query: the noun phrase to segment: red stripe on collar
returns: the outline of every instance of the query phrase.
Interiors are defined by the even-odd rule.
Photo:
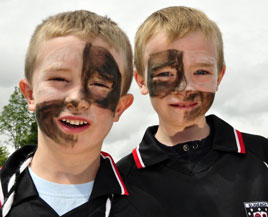
[[[2,184],[0,179],[0,210],[2,207],[3,202],[4,204],[4,197],[2,189]]]
[[[234,128],[234,132],[237,146],[238,152],[239,153],[245,154],[246,153],[245,148],[244,142],[241,132],[235,129]]]
[[[115,163],[113,159],[109,154],[105,152],[101,152],[101,156],[105,159],[109,159],[110,162],[113,169],[114,173],[121,188],[121,194],[124,195],[129,195],[129,194],[123,181],[121,176]]]
[[[137,146],[134,150],[133,148],[132,154],[135,162],[138,169],[145,168],[145,166],[142,160],[138,147]]]

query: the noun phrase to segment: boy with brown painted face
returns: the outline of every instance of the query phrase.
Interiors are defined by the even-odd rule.
[[[168,7],[160,10],[149,16],[139,28],[136,34],[134,59],[136,68],[135,77],[142,94],[149,94],[151,102],[159,118],[159,126],[153,126],[148,128],[140,144],[133,152],[118,163],[119,169],[125,181],[140,188],[153,196],[159,201],[168,217],[179,216],[198,217],[202,216],[209,217],[267,216],[268,210],[268,189],[267,184],[268,176],[267,161],[268,157],[267,153],[268,143],[267,139],[259,136],[241,133],[215,115],[205,116],[212,103],[225,72],[222,37],[219,28],[201,11],[186,7]]]
[[[0,212],[3,217],[9,217],[62,216],[66,217],[73,216],[87,217],[92,216],[161,216],[151,197],[134,187],[125,186],[110,155],[100,151],[103,141],[112,126],[113,122],[118,121],[121,114],[131,105],[133,98],[132,94],[127,94],[132,78],[132,53],[129,41],[124,32],[110,19],[85,10],[61,13],[44,20],[36,29],[31,40],[26,59],[25,71],[26,79],[20,80],[20,88],[26,99],[31,111],[35,111],[38,124],[38,146],[26,146],[14,153],[8,160],[1,170],[0,177]],[[148,211],[139,198],[146,199],[152,205]],[[136,194],[131,194],[134,189]]]

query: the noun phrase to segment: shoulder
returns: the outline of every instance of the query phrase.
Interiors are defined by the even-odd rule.
[[[242,133],[243,137],[248,144],[251,143],[259,144],[264,145],[268,145],[268,139],[262,136],[258,135],[251,134],[247,133]]]
[[[257,156],[257,157],[266,162],[268,162],[268,139],[262,136],[245,133],[242,133],[243,138],[246,150],[246,152],[251,152]]]
[[[131,171],[135,165],[135,163],[131,152],[129,155],[128,153],[128,155],[124,157],[116,163],[117,166],[121,175],[124,177],[128,176],[128,175]]]
[[[112,212],[111,212],[113,217],[119,217],[123,216],[132,217],[163,217],[164,213],[160,203],[152,196],[138,188],[138,187],[126,185],[129,192],[129,196],[115,196],[112,201]]]

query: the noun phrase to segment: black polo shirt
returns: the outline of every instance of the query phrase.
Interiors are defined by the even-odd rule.
[[[118,162],[119,169],[124,181],[129,184],[135,185],[155,197],[163,207],[166,216],[171,217],[185,216],[190,217],[234,217],[253,216],[266,217],[268,212],[268,169],[266,163],[268,159],[268,140],[259,136],[241,133],[225,122],[214,115],[206,117],[211,129],[211,135],[203,141],[195,141],[177,145],[178,152],[189,152],[198,150],[197,144],[202,146],[200,152],[203,156],[199,155],[196,161],[192,160],[187,160],[192,154],[186,156],[174,154],[174,149],[170,150],[165,150],[160,143],[156,140],[154,136],[157,130],[157,126],[148,128],[141,142],[138,147],[134,149],[132,153]],[[187,165],[190,161],[191,166]]]
[[[133,186],[126,187],[120,175],[114,162],[109,154],[101,152],[101,163],[95,179],[91,195],[89,201],[61,216],[64,217],[104,217],[105,215],[107,199],[110,198],[111,202],[110,217],[121,217],[125,216],[136,217],[142,216],[147,217],[162,216],[161,212],[157,203],[150,195]],[[27,168],[17,177],[14,201],[11,209],[7,216],[8,217],[58,217],[59,215],[44,201],[40,198]],[[3,167],[0,174],[4,194],[6,194],[8,184],[6,183],[6,178],[12,172],[9,170],[14,170],[14,165],[19,164],[16,162],[11,162],[19,156],[17,160],[25,158],[30,153],[34,154],[35,147],[24,147],[13,155]],[[149,210],[142,201],[144,199],[149,202]]]

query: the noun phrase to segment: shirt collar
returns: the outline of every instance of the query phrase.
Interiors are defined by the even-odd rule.
[[[99,197],[104,196],[108,196],[114,194],[124,195],[128,195],[128,192],[115,164],[111,156],[107,153],[101,151],[101,161],[100,166],[96,175],[91,195],[89,200]],[[32,197],[38,196],[38,193],[33,182],[31,178],[28,170],[26,170],[21,174],[19,182],[17,187],[16,194],[14,201],[14,205],[19,203]]]
[[[99,197],[99,196],[115,194],[124,195],[128,195],[128,192],[124,183],[120,175],[115,163],[112,158],[108,153],[102,152],[101,153],[101,164],[96,176],[91,196],[91,198]]]
[[[245,147],[243,139],[241,132],[235,129],[230,125],[221,119],[214,115],[206,116],[207,121],[211,127],[211,130],[213,130],[212,145],[213,150],[236,153],[245,154]],[[132,152],[133,157],[136,165],[138,169],[140,169],[151,166],[169,159],[167,154],[158,144],[159,142],[155,139],[155,134],[159,126],[152,126],[147,129],[141,143]]]
[[[213,144],[213,149],[215,150],[229,152],[244,154],[246,153],[245,148],[244,141],[242,135],[242,134],[239,130],[235,129],[230,125],[226,122],[214,115],[211,115],[207,117],[207,122],[210,122],[214,127],[213,126],[214,131]]]

